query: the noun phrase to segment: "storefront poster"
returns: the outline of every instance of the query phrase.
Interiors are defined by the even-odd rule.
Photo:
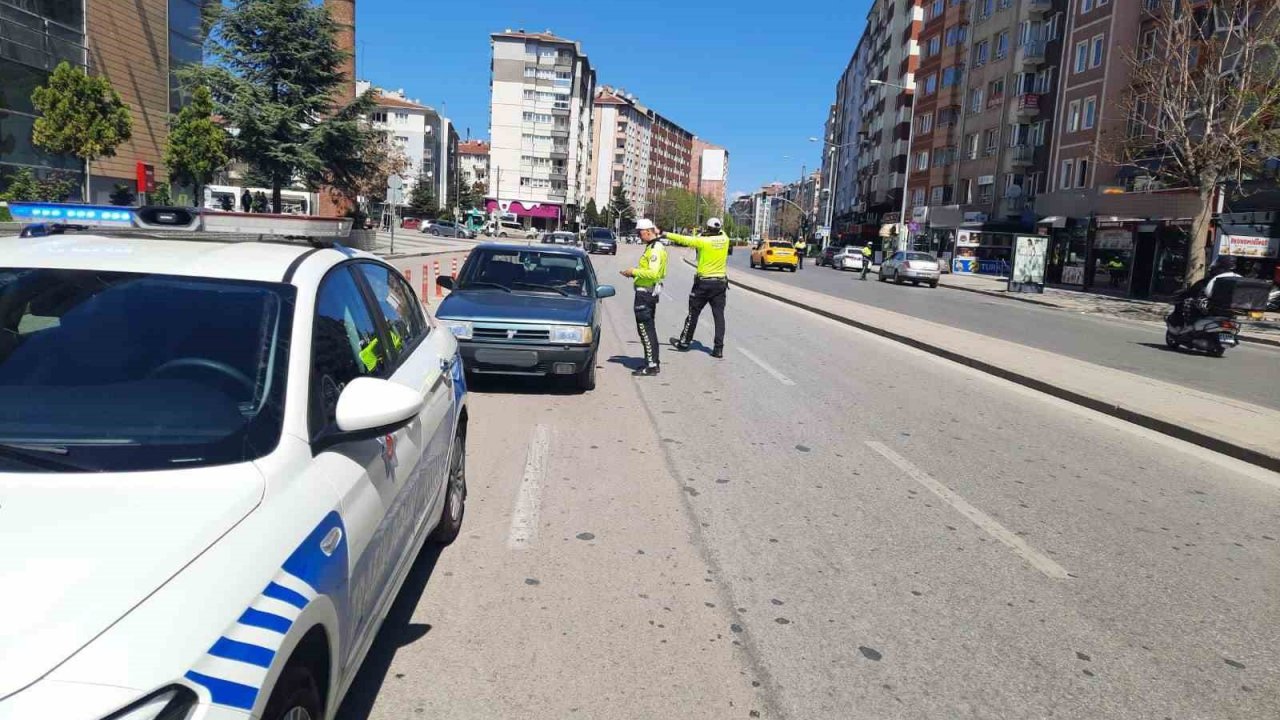
[[[971,231],[962,229],[957,231],[956,245],[961,247],[970,246],[977,246],[979,241],[979,235]]]
[[[1043,293],[1045,273],[1047,263],[1049,238],[1044,236],[1017,236],[1015,240],[1015,250],[1013,267],[1008,286],[1009,292]]]
[[[1276,258],[1280,253],[1280,237],[1273,238],[1256,236],[1223,234],[1220,239],[1219,254],[1236,257],[1255,258]]]
[[[1127,251],[1133,249],[1133,234],[1130,230],[1124,229],[1098,229],[1095,242],[1095,248],[1100,249],[1125,250]]]
[[[1084,277],[1084,267],[1079,265],[1069,265],[1063,267],[1062,274],[1062,283],[1074,285],[1083,285]]]

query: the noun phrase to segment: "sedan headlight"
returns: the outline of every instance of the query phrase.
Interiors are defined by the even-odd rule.
[[[458,339],[463,340],[470,340],[473,336],[473,324],[469,321],[451,320],[443,319],[439,321],[446,328]]]
[[[591,327],[585,326],[552,326],[550,334],[550,340],[554,343],[577,344],[588,344],[592,342],[593,338],[593,331]]]
[[[197,703],[197,696],[190,689],[180,686],[173,686],[157,692],[102,720],[187,720]]]

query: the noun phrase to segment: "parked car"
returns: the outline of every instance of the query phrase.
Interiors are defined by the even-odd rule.
[[[409,230],[421,230],[424,220],[420,218],[408,217],[410,218],[404,218],[401,223],[401,228]]]
[[[496,226],[494,234],[500,238],[515,238],[530,239],[538,237],[541,232],[536,229],[528,229],[516,222],[506,221],[502,221]]]
[[[576,234],[566,231],[558,231],[550,233],[546,233],[542,235],[541,242],[544,244],[551,244],[577,246],[578,242]]]
[[[909,281],[916,285],[925,282],[931,287],[937,287],[940,276],[940,268],[938,259],[929,253],[899,251],[883,261],[879,269],[878,278],[881,282],[891,279],[898,284]]]
[[[757,249],[752,252],[750,260],[750,267],[755,268],[767,269],[771,267],[787,269],[794,272],[798,269],[799,257],[791,242],[781,241],[763,241]]]
[[[596,383],[596,355],[599,345],[601,322],[600,300],[615,295],[613,286],[598,284],[589,256],[580,248],[555,245],[520,245],[484,243],[472,251],[456,279],[443,275],[436,282],[452,291],[439,307],[436,318],[458,338],[465,371],[473,375],[496,374],[572,377],[581,390],[593,390]]]
[[[595,228],[589,228],[584,241],[586,250],[592,254],[604,254],[617,255],[617,240],[615,235],[611,229],[597,227]]]
[[[444,237],[466,237],[467,230],[461,227],[452,221],[442,220],[434,220],[425,230],[426,234]]]
[[[861,246],[844,246],[846,247],[836,248],[827,264],[834,269],[839,270],[861,270],[864,262],[863,249]]]

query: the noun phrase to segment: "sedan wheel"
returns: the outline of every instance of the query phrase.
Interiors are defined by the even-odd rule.
[[[440,522],[430,535],[430,542],[439,545],[447,545],[453,542],[459,534],[465,512],[465,501],[467,493],[466,480],[465,435],[459,435],[455,437],[447,483],[445,505]]]

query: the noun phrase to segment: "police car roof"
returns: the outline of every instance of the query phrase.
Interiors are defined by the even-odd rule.
[[[193,240],[165,239],[133,234],[98,234],[83,232],[28,238],[0,238],[0,266],[20,268],[48,268],[97,270],[273,282],[283,281],[294,262],[314,249],[306,245],[269,242],[223,242],[210,239]],[[344,257],[338,250],[320,250],[334,256],[335,263]]]
[[[477,251],[537,252],[541,253],[587,257],[587,253],[580,248],[572,246],[545,244],[495,243],[483,243],[475,247]]]

